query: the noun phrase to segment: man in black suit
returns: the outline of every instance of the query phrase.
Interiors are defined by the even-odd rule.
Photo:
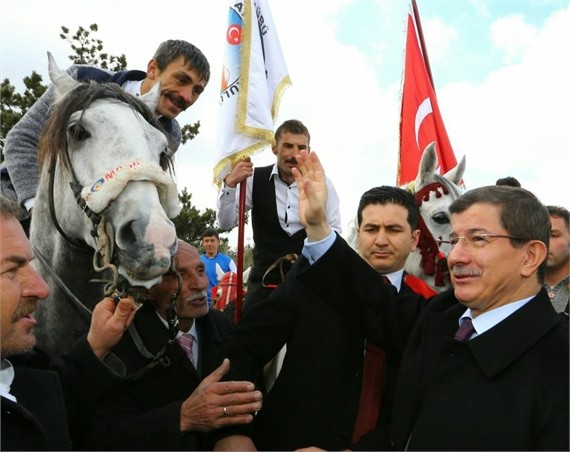
[[[95,307],[89,333],[75,344],[69,354],[50,362],[45,354],[35,348],[36,340],[32,330],[37,321],[32,316],[37,304],[50,293],[47,284],[31,266],[32,254],[31,246],[17,217],[19,208],[0,195],[0,359],[0,388],[2,413],[1,436],[1,450],[67,450],[78,445],[80,440],[80,431],[94,400],[117,380],[101,362],[121,337],[127,324],[133,319],[134,305],[131,298],[123,299],[118,303],[107,297]]]
[[[209,309],[207,299],[208,280],[204,265],[196,249],[180,240],[175,262],[176,272],[165,276],[162,283],[150,289],[143,305],[136,315],[129,332],[113,350],[113,356],[118,359],[114,364],[116,370],[125,376],[127,382],[106,396],[98,406],[87,447],[97,450],[202,450],[212,449],[204,433],[219,427],[252,422],[254,413],[261,408],[261,394],[252,383],[244,381],[219,382],[231,365],[226,359],[221,365],[217,353],[221,342],[231,329],[231,323],[223,312]],[[168,327],[174,316],[168,313],[172,306],[175,301],[178,330]]]
[[[250,437],[258,449],[267,450],[285,449],[290,450],[315,444],[328,449],[342,449],[354,444],[364,447],[366,443],[359,438],[375,426],[382,402],[382,419],[387,418],[395,373],[398,363],[391,355],[385,357],[383,351],[365,344],[364,336],[326,307],[326,301],[316,292],[304,290],[293,275],[265,301],[249,311],[228,339],[225,351],[233,364],[229,375],[233,378],[254,380],[256,372],[274,352],[287,343],[287,353],[280,374],[265,399],[263,408],[254,422],[252,430],[232,433],[243,436],[230,437],[229,431],[219,447],[251,448]],[[418,228],[420,211],[412,194],[398,187],[383,186],[371,189],[364,193],[358,206],[357,217],[359,227],[358,251],[363,260],[375,271],[387,277],[402,294],[412,294],[419,285],[425,292],[430,286],[403,272],[406,258],[417,246],[420,232]],[[360,397],[368,398],[370,393],[378,395],[370,406],[358,411]],[[378,381],[369,381],[366,377],[368,370],[377,369]],[[299,265],[291,270],[294,276],[306,263],[303,258]],[[357,419],[357,429],[353,428]]]
[[[324,173],[317,156],[301,152],[296,179],[300,188],[300,214],[307,231],[307,243],[303,252],[313,264],[298,276],[305,289],[320,292],[330,307],[350,324],[362,329],[370,340],[395,353],[403,351],[397,382],[387,444],[381,441],[374,447],[407,450],[568,450],[569,427],[569,360],[568,322],[556,314],[542,285],[551,227],[547,210],[533,194],[521,188],[495,186],[483,187],[465,193],[451,205],[452,250],[447,259],[454,289],[430,299],[429,303],[410,304],[395,295],[340,237],[333,233],[327,224],[323,206],[326,201],[326,186],[323,181]]]

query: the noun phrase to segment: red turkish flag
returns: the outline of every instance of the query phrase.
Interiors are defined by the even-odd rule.
[[[435,141],[440,174],[443,174],[456,166],[457,162],[444,125],[438,105],[435,93],[418,40],[419,32],[411,11],[408,15],[405,64],[400,125],[400,137],[399,164],[397,182],[400,186],[415,180],[423,151],[428,144]]]

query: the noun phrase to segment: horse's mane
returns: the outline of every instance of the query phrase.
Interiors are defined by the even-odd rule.
[[[40,135],[38,159],[40,167],[45,163],[50,164],[59,154],[67,152],[67,125],[70,115],[77,111],[85,110],[95,101],[101,99],[114,99],[128,104],[134,111],[138,113],[151,125],[160,131],[170,140],[165,129],[145,103],[125,92],[117,83],[98,83],[92,82],[81,83],[61,99],[54,104],[53,109]],[[163,170],[173,171],[172,157],[164,152],[160,158],[160,164]],[[81,131],[81,127],[76,127],[74,131],[76,139]],[[67,158],[61,160],[67,164]],[[81,117],[78,125],[81,126]]]

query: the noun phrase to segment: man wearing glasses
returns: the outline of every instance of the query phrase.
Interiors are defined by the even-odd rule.
[[[295,174],[300,193],[300,216],[308,233],[303,253],[310,264],[298,277],[307,288],[321,294],[321,298],[353,325],[359,325],[369,340],[391,352],[402,354],[389,428],[379,434],[377,443],[368,445],[370,449],[423,450],[568,450],[569,349],[568,322],[556,313],[543,286],[550,231],[549,212],[532,193],[521,188],[494,186],[477,188],[464,194],[450,207],[452,231],[449,241],[453,246],[448,262],[453,289],[416,305],[396,295],[347,244],[327,226],[325,215],[326,187],[322,180],[324,173],[316,155],[301,153]]]

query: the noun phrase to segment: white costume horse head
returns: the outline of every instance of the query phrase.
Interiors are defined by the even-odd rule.
[[[420,238],[417,249],[409,255],[406,261],[405,269],[408,273],[418,277],[426,282],[434,291],[442,291],[449,287],[449,280],[446,276],[447,268],[445,258],[450,250],[449,244],[439,247],[439,240],[447,240],[451,230],[449,208],[450,204],[461,195],[462,190],[459,188],[465,168],[465,157],[463,157],[459,164],[443,176],[437,175],[437,156],[434,143],[430,143],[424,151],[416,180],[403,188],[413,193],[420,210]],[[356,219],[351,222],[347,241],[353,248],[357,250],[358,238],[358,227]]]
[[[413,193],[420,210],[420,238],[417,249],[410,254],[406,262],[405,270],[427,282],[435,291],[442,291],[451,286],[447,275],[446,257],[451,250],[450,244],[440,244],[440,240],[447,241],[451,230],[449,208],[452,202],[460,196],[462,192],[461,186],[465,167],[465,155],[457,166],[441,176],[437,172],[438,161],[435,144],[431,143],[424,151],[416,180],[405,188]]]
[[[104,295],[133,286],[150,287],[160,281],[162,275],[168,271],[177,248],[176,230],[170,219],[178,214],[179,208],[176,186],[167,170],[171,165],[168,150],[168,140],[154,114],[159,96],[158,85],[139,101],[114,84],[80,83],[58,68],[49,53],[49,75],[53,83],[51,90],[56,102],[40,138],[41,177],[31,223],[31,241],[37,258],[35,266],[51,287],[50,301],[38,303],[37,317],[38,321],[37,334],[40,346],[50,354],[68,349],[76,338],[87,331],[90,320],[88,312]],[[105,287],[89,282],[102,270],[110,280]]]

